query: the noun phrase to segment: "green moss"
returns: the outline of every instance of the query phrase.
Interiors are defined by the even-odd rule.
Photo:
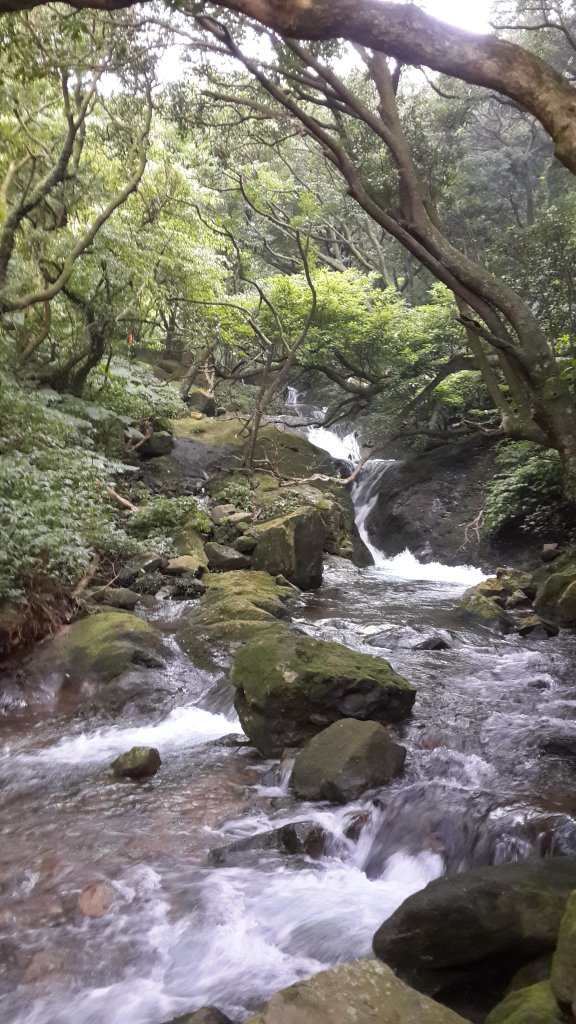
[[[464,594],[459,607],[459,613],[463,616],[477,620],[504,633],[510,632],[514,625],[512,618],[493,600],[485,596],[476,588],[472,588]]]
[[[557,944],[552,963],[551,982],[554,994],[559,1003],[571,1005],[576,999],[576,891],[571,893],[568,899],[560,927]]]
[[[135,652],[140,649],[151,651],[158,650],[161,644],[160,635],[146,622],[137,616],[126,612],[116,611],[107,611],[81,619],[60,634],[53,642],[50,655],[52,663],[60,667],[72,681],[81,680],[86,676],[97,676],[105,683],[118,677],[129,668],[133,661]]]
[[[539,614],[550,617],[554,621],[568,625],[576,623],[576,574],[576,565],[572,564],[571,568],[566,568],[562,571],[555,571],[539,586],[534,605]]]
[[[561,1024],[563,1017],[557,1005],[549,982],[545,981],[514,992],[507,996],[488,1016],[486,1024]]]

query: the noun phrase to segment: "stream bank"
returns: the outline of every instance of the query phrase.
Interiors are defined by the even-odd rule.
[[[435,878],[472,867],[547,855],[576,856],[574,762],[564,754],[542,751],[542,736],[561,736],[576,743],[575,636],[564,630],[552,641],[498,635],[485,626],[462,622],[455,610],[463,591],[483,576],[476,570],[431,564],[423,566],[407,554],[365,569],[329,554],[320,590],[291,596],[286,606],[293,623],[310,637],[342,643],[362,654],[382,654],[399,674],[416,683],[418,694],[413,715],[398,736],[409,752],[404,777],[343,807],[298,801],[287,787],[287,766],[263,760],[239,736],[228,678],[230,660],[225,645],[217,646],[208,662],[179,644],[180,627],[197,603],[149,598],[142,614],[163,635],[162,665],[136,667],[137,683],[112,717],[105,707],[14,706],[2,721],[2,811],[5,836],[1,852],[3,965],[0,981],[5,1018],[17,1024],[157,1024],[202,1005],[215,1004],[236,1020],[256,1010],[277,990],[332,965],[370,955],[373,934],[406,898]],[[208,866],[207,852],[303,819],[318,824],[329,837],[321,857],[289,856],[277,849],[247,851],[236,865]],[[164,764],[152,781],[136,785],[112,779],[107,768],[113,757],[137,743],[158,747]],[[85,918],[78,910],[78,894],[100,880],[112,886],[114,901],[100,919]],[[446,637],[446,650],[423,650],[417,646],[433,634]],[[361,529],[368,499],[359,486],[355,495],[357,522]]]

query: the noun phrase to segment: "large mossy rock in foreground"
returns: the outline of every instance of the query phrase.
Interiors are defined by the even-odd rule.
[[[258,1015],[248,1018],[246,1024],[465,1024],[463,1018],[447,1008],[409,988],[398,979],[388,967],[371,960],[362,960],[355,963],[339,965],[280,991],[269,1000]]]
[[[311,739],[303,750],[297,755],[291,779],[291,786],[299,797],[310,800],[326,800],[339,803],[345,803],[356,799],[366,790],[385,785],[402,773],[406,752],[405,748],[393,741],[384,727],[377,722],[360,721],[348,718],[334,723]]]
[[[554,949],[568,896],[576,886],[576,862],[561,858],[547,858],[542,860],[513,863],[481,868],[453,877],[432,882],[423,890],[408,898],[375,934],[373,944],[375,954],[387,963],[408,983],[429,994],[435,994],[462,984],[476,990],[481,989],[486,970],[497,972],[504,985],[522,965]]]
[[[161,646],[161,636],[151,625],[134,614],[115,610],[98,613],[77,621],[68,628],[62,631],[46,649],[48,661],[52,669],[62,674],[68,684],[81,683],[87,678],[93,678],[105,684],[119,677],[133,665],[161,665],[157,653]]]
[[[485,1024],[562,1024],[567,1021],[566,1015],[562,1014],[555,1000],[550,983],[545,981],[510,993],[489,1015]]]
[[[258,632],[240,648],[235,657],[232,672],[232,680],[236,688],[235,706],[243,728],[253,744],[266,757],[278,756],[285,747],[297,747],[331,723],[343,718],[369,719],[385,723],[397,722],[409,716],[417,691],[381,658],[356,652],[336,643],[318,640],[277,624],[275,628]]]
[[[326,525],[319,510],[311,508],[300,508],[286,515],[268,521],[255,529],[256,545],[252,557],[252,565],[254,569],[264,571],[273,576],[281,574],[293,584],[304,590],[316,588],[321,585],[323,554],[326,537]]]

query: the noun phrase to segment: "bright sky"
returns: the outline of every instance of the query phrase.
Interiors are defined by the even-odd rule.
[[[421,5],[428,13],[447,22],[474,32],[489,32],[489,20],[491,4],[491,0],[425,0]]]

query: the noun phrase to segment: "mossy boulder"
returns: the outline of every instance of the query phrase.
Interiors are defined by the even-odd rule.
[[[576,1005],[576,891],[569,895],[560,927],[557,944],[552,963],[551,979],[552,989],[557,1002],[563,1005]]]
[[[459,606],[459,613],[462,617],[471,619],[505,634],[509,633],[514,627],[514,620],[494,599],[486,596],[475,587],[465,592]]]
[[[272,520],[256,527],[253,532],[256,538],[256,545],[252,557],[252,565],[255,570],[265,571],[273,576],[281,574],[301,589],[306,590],[321,586],[323,553],[326,536],[326,526],[319,510],[303,507],[281,517]]]
[[[125,777],[133,779],[149,778],[156,774],[162,763],[159,752],[156,748],[137,746],[120,755],[111,763],[112,772],[118,777]]]
[[[185,555],[190,556],[196,559],[198,564],[198,575],[208,567],[208,560],[204,548],[204,540],[198,531],[196,521],[191,520],[175,531],[172,536],[173,549],[177,555]]]
[[[246,1024],[466,1024],[463,1018],[446,1007],[409,988],[399,980],[388,966],[372,960],[361,960],[354,963],[339,965],[277,992],[265,1005],[259,1014],[247,1019]]]
[[[339,644],[316,639],[277,624],[273,630],[257,631],[237,652],[233,663],[232,680],[236,688],[235,706],[244,730],[258,750],[266,757],[278,756],[286,746],[298,746],[333,722],[346,717],[384,722],[398,722],[410,714],[417,691],[382,659],[351,650]]]
[[[105,611],[79,620],[59,634],[47,649],[47,657],[50,664],[62,673],[68,684],[83,682],[85,678],[96,678],[99,682],[108,683],[122,675],[133,665],[162,664],[157,655],[161,647],[161,636],[151,625],[136,615],[120,611]]]
[[[214,417],[216,414],[216,401],[214,395],[200,388],[191,388],[185,399],[186,405],[193,410],[199,412],[208,417]]]
[[[296,757],[291,778],[291,787],[300,798],[311,800],[324,800],[340,803],[345,803],[356,799],[367,790],[383,786],[401,774],[406,756],[405,748],[394,742],[384,727],[377,722],[347,718],[336,722],[311,739]]]
[[[550,982],[544,981],[511,993],[491,1011],[485,1024],[562,1024],[566,1019],[556,1003]]]
[[[559,624],[569,626],[576,625],[576,566],[550,574],[539,587],[534,604],[536,611],[541,615],[546,617]]]
[[[206,590],[200,609],[189,613],[185,620],[180,634],[186,649],[192,649],[198,637],[212,644],[216,641],[234,642],[246,639],[263,629],[278,627],[277,619],[285,613],[285,601],[294,595],[291,588],[280,586],[267,573],[244,570],[239,570],[232,573],[207,575],[203,577]]]

